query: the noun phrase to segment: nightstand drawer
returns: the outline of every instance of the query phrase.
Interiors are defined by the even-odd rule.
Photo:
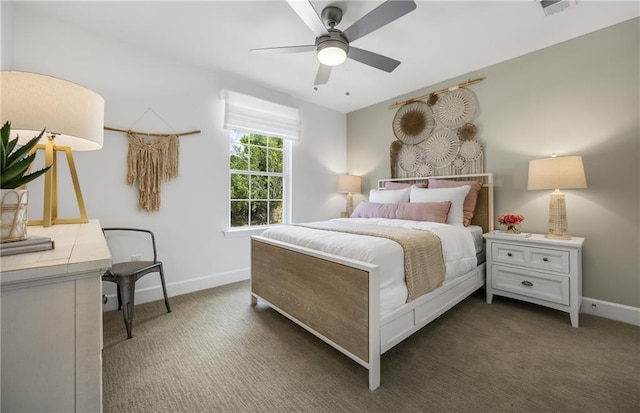
[[[517,245],[498,243],[492,243],[492,260],[495,262],[510,264],[529,268],[560,272],[568,275],[570,271],[569,260],[569,251],[542,248],[528,247]]]
[[[560,276],[504,266],[497,265],[493,265],[492,269],[491,286],[493,289],[505,291],[530,297],[548,301],[565,305],[569,305],[569,277]]]

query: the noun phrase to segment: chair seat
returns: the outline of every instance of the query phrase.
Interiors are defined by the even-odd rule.
[[[146,269],[156,266],[160,265],[160,262],[146,261],[129,261],[125,262],[117,263],[112,264],[112,267],[109,272],[116,277],[130,276],[137,272],[141,272]]]

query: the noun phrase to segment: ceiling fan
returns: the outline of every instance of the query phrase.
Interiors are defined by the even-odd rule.
[[[388,0],[351,25],[350,27],[343,31],[336,28],[343,16],[343,11],[337,6],[328,6],[323,9],[319,17],[309,0],[287,0],[288,3],[316,36],[315,43],[311,45],[290,46],[252,49],[250,51],[269,53],[295,53],[316,51],[319,62],[319,67],[315,78],[314,85],[322,85],[328,82],[332,67],[343,63],[347,57],[381,70],[391,72],[402,62],[376,53],[351,46],[350,43],[386,25],[412,11],[417,7],[414,0]]]

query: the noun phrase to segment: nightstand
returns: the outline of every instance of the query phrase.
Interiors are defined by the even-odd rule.
[[[486,242],[486,301],[491,305],[494,295],[509,297],[549,307],[569,313],[572,326],[577,328],[579,324],[579,313],[582,300],[582,246],[585,238],[574,237],[570,240],[547,239],[541,234],[533,234],[529,237],[505,234],[495,231],[484,235]]]

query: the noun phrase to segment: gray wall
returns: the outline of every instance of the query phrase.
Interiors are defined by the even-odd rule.
[[[485,148],[485,171],[495,173],[495,213],[516,212],[525,215],[524,231],[546,233],[549,191],[527,191],[528,160],[557,155],[583,155],[588,188],[580,190],[565,190],[570,234],[586,237],[583,260],[583,296],[591,298],[640,308],[640,206],[639,202],[640,182],[640,121],[639,18],[446,81],[348,114],[347,119],[348,171],[363,175],[363,194],[376,185],[376,180],[390,175],[389,146],[395,138],[391,126],[395,110],[389,109],[390,104],[479,77],[485,77],[484,81],[470,87],[477,95],[480,109],[477,120],[478,138]]]

